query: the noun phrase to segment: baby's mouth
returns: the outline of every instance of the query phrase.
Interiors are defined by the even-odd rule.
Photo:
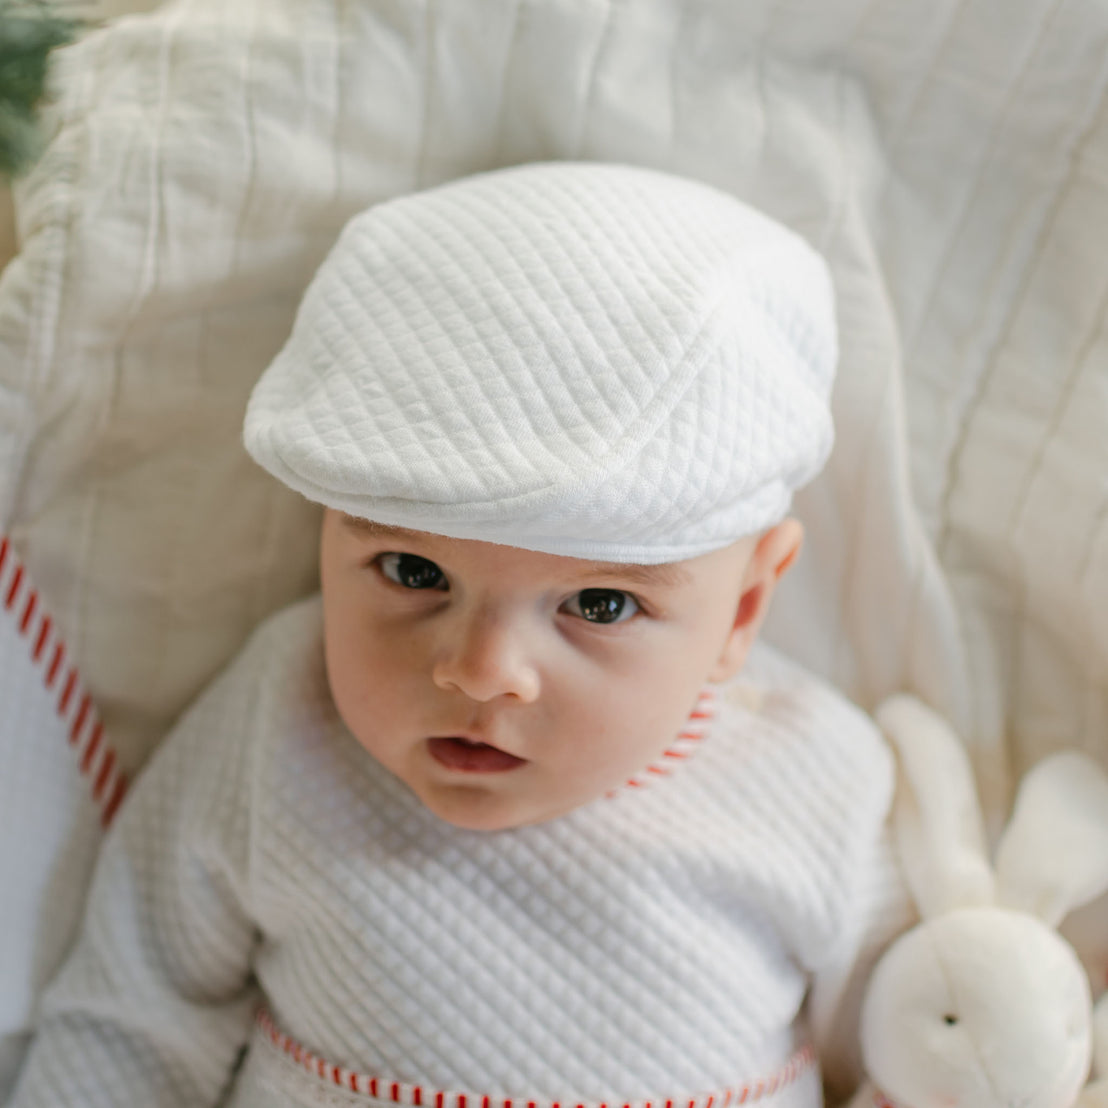
[[[488,744],[458,736],[443,737],[433,737],[428,740],[429,753],[441,765],[450,770],[465,773],[502,773],[526,765],[526,760]]]

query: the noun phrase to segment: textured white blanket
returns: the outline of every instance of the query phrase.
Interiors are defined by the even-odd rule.
[[[94,693],[126,769],[137,768],[179,710],[266,613],[312,586],[315,510],[255,470],[238,443],[243,404],[258,374],[286,336],[300,292],[344,221],[369,203],[479,169],[533,159],[598,157],[680,171],[734,191],[797,229],[830,258],[838,291],[843,360],[834,400],[839,440],[827,473],[798,500],[810,540],[768,628],[772,640],[868,705],[898,686],[912,687],[950,716],[971,745],[994,825],[1009,801],[1012,773],[1059,745],[1077,744],[1108,760],[1108,254],[1108,7],[1093,0],[749,0],[422,0],[177,0],[150,15],[115,23],[63,53],[51,148],[17,195],[22,252],[0,276],[0,521],[38,580]],[[11,768],[0,780],[0,808],[37,781]],[[7,881],[46,863],[28,853]]]

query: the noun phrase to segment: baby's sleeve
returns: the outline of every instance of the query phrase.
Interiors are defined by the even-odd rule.
[[[93,878],[83,927],[73,951],[43,999],[37,1033],[8,1108],[204,1106],[217,1103],[248,1035],[257,998],[250,974],[256,936],[250,908],[251,811],[250,674],[238,667],[213,684],[165,741],[137,781],[106,840]]]
[[[840,1104],[852,1095],[864,1076],[860,1048],[860,1012],[865,989],[874,966],[889,944],[916,921],[916,913],[895,855],[887,819],[871,827],[871,834],[860,838],[847,883],[842,929],[816,968],[808,1001],[808,1014],[813,1037],[820,1058],[828,1105]]]
[[[889,818],[897,783],[894,754],[872,717],[834,687],[762,643],[752,653],[745,678],[754,691],[748,735],[759,735],[758,756],[764,766],[762,780],[783,782],[758,809],[759,833],[765,837],[767,856],[781,859],[776,876],[784,895],[774,921],[807,985],[804,1029],[818,1053],[829,1105],[845,1102],[861,1084],[860,1014],[865,989],[877,960],[892,941],[916,921],[916,912],[895,851]]]

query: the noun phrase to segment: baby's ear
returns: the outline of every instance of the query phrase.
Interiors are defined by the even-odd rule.
[[[717,682],[725,681],[740,670],[764,620],[777,583],[796,559],[803,540],[803,524],[790,516],[765,532],[760,536],[744,568],[740,596],[731,632],[718,661],[707,679]]]

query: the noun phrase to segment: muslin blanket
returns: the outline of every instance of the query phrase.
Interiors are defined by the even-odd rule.
[[[1093,0],[477,0],[176,0],[148,14],[114,21],[60,53],[46,155],[15,192],[19,252],[0,277],[0,525],[35,579],[81,669],[124,770],[133,774],[182,708],[266,613],[312,588],[316,509],[266,477],[244,454],[238,438],[247,392],[286,336],[299,295],[346,219],[372,202],[474,171],[535,159],[595,159],[656,166],[727,188],[796,229],[829,259],[836,285],[843,359],[833,401],[839,437],[828,470],[796,502],[809,534],[805,551],[773,612],[768,639],[869,707],[891,690],[910,687],[950,717],[971,748],[993,825],[1005,814],[1014,776],[1049,750],[1071,744],[1108,757],[1108,7]],[[62,842],[95,834],[92,809],[86,823],[63,809],[49,851],[29,841],[0,862],[4,884],[64,876]],[[0,809],[37,782],[9,752],[27,737],[0,730]],[[1108,943],[1103,903],[1071,924],[1101,981]],[[0,1036],[28,1018],[5,1011]]]

